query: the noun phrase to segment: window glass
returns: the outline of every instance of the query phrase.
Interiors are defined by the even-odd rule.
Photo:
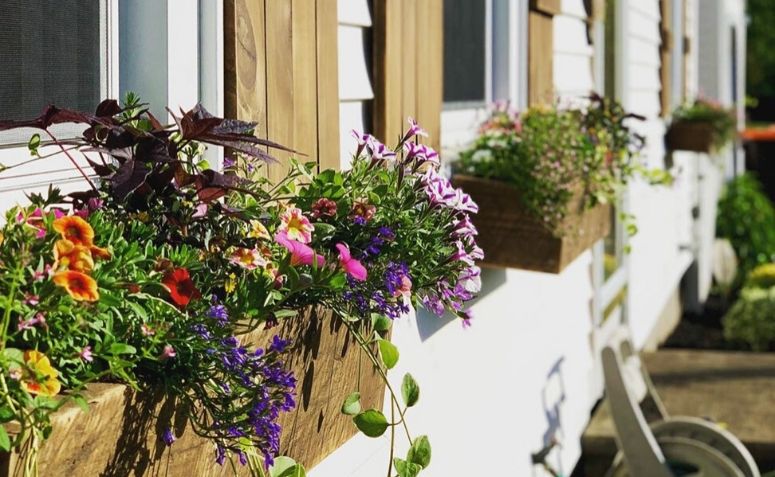
[[[444,0],[444,88],[443,97],[445,102],[484,102],[486,94],[485,84],[486,80],[486,0]]]
[[[101,17],[100,13],[102,2],[93,0],[2,0],[2,13],[0,17],[0,109],[3,119],[19,119],[37,116],[46,105],[52,103],[65,107],[86,110],[92,110],[100,99],[101,93],[102,64]]]

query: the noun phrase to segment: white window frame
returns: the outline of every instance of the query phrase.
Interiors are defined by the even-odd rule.
[[[528,0],[486,0],[485,24],[485,97],[483,102],[444,102],[441,116],[442,138],[442,147],[447,157],[454,157],[458,152],[475,138],[478,126],[487,118],[489,105],[496,100],[507,100],[518,108],[524,108],[527,103],[527,35]],[[495,24],[492,18],[498,18],[501,23]]]

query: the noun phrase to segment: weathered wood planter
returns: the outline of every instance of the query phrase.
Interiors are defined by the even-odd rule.
[[[517,189],[503,182],[456,174],[452,179],[453,184],[470,194],[481,210],[472,219],[479,232],[477,242],[483,248],[485,257],[482,263],[484,267],[505,267],[552,273],[559,273],[579,255],[608,233],[610,226],[610,207],[603,205],[583,211],[583,192],[580,188],[575,194],[569,205],[570,212],[562,225],[562,229],[569,231],[561,237],[548,228],[521,205],[520,193]]]
[[[679,121],[671,124],[665,136],[665,144],[667,149],[671,151],[679,150],[706,153],[712,152],[716,134],[710,124],[701,122],[695,122]]]
[[[139,394],[123,385],[98,383],[90,386],[86,394],[91,407],[87,414],[74,405],[68,405],[53,416],[53,432],[39,453],[40,475],[48,477],[103,476],[230,476],[234,474],[228,462],[222,468],[214,462],[214,445],[196,435],[187,424],[187,410],[170,399],[151,393]],[[359,379],[363,408],[382,408],[384,386],[344,327],[331,318],[310,312],[277,329],[255,333],[245,340],[261,344],[266,341],[266,337],[278,333],[287,338],[295,340],[288,360],[298,380],[297,409],[280,419],[284,430],[281,440],[281,452],[304,464],[309,469],[341,445],[357,431],[350,418],[340,413],[341,402],[356,388]],[[16,454],[0,454],[0,476],[22,476],[15,468],[19,460]],[[159,437],[170,421],[178,440],[170,447],[166,447]],[[240,475],[249,475],[246,469],[238,469]]]

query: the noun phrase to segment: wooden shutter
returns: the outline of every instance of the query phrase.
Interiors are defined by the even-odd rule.
[[[528,21],[529,38],[528,43],[528,101],[530,106],[542,104],[551,104],[554,100],[553,58],[554,54],[553,39],[553,16],[561,12],[559,0],[531,0]]]
[[[317,161],[320,168],[338,168],[340,160],[337,29],[337,0],[225,0],[225,78],[226,116],[258,122],[257,134],[305,153],[307,161]],[[382,408],[384,385],[343,327],[324,312],[289,320],[277,330],[266,331],[297,340],[290,362],[298,381],[296,411],[282,418],[281,452],[293,457],[310,469],[357,432],[351,419],[339,413],[341,404],[352,391],[360,390],[364,408]],[[268,168],[269,178],[277,179],[286,173],[289,154],[272,152],[280,163]]]
[[[440,123],[443,87],[443,27],[443,0],[374,0],[374,61],[375,99],[374,134],[389,145],[394,144],[407,127],[406,117],[413,117],[430,133],[429,144],[438,149],[440,145],[441,127]]]
[[[672,5],[671,0],[660,0],[660,34],[661,38],[660,51],[660,79],[661,83],[660,98],[661,116],[665,117],[669,115],[672,109],[671,73],[671,58],[673,49],[672,20]]]

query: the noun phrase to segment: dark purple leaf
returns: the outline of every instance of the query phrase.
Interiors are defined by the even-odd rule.
[[[146,178],[151,171],[144,163],[133,160],[126,160],[119,168],[110,180],[113,193],[119,200],[123,200],[131,193],[144,184]]]
[[[97,107],[95,112],[96,116],[101,117],[112,117],[122,112],[122,108],[119,106],[118,102],[114,99],[106,99],[101,102]]]

